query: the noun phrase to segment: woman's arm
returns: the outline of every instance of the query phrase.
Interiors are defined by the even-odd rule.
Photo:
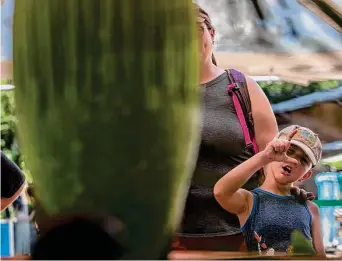
[[[26,184],[26,180],[24,174],[16,164],[8,158],[7,158],[5,154],[1,150],[1,208],[1,212],[5,209],[20,195],[24,188]]]
[[[311,232],[313,241],[313,245],[318,256],[326,256],[322,237],[321,230],[320,218],[319,209],[317,205],[315,203],[311,202],[307,202],[308,206],[312,216],[312,225]]]
[[[8,206],[12,204],[20,195],[22,191],[23,191],[26,184],[25,183],[21,185],[21,187],[16,190],[15,194],[8,198],[1,197],[1,211],[5,210]]]
[[[266,146],[269,142],[275,138],[278,132],[278,127],[275,116],[272,109],[271,105],[268,99],[261,88],[256,82],[256,81],[246,75],[247,84],[251,102],[253,121],[254,121],[255,135],[258,146],[260,151],[264,150]]]

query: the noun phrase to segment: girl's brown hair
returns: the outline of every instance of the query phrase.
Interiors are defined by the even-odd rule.
[[[214,28],[211,22],[211,20],[207,12],[198,5],[199,4],[193,3],[194,7],[196,10],[198,18],[205,20],[203,21],[206,25],[209,30]],[[216,58],[215,57],[213,53],[212,55],[212,63],[217,66]]]

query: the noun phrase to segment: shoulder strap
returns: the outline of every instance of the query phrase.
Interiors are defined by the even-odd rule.
[[[254,127],[252,115],[251,104],[246,81],[245,76],[241,72],[234,70],[227,70],[228,75],[231,83],[227,87],[227,91],[232,97],[235,109],[244,135],[246,146],[248,147],[252,146],[254,154],[258,152],[258,148],[256,142],[254,132]]]
[[[238,91],[242,98],[242,102],[244,107],[245,107],[246,113],[248,117],[246,117],[247,122],[248,126],[253,133],[254,133],[254,125],[253,121],[251,103],[246,79],[243,73],[234,69],[233,69],[228,70],[228,71],[231,78],[231,81],[236,83],[239,86]]]
[[[259,152],[255,137],[254,124],[252,114],[251,103],[246,80],[245,76],[241,72],[232,69],[227,71],[230,83],[227,87],[228,94],[232,96],[233,101],[236,112],[244,135],[246,147],[252,147],[254,154]],[[261,168],[259,172],[258,181],[259,185],[263,183],[264,179],[264,174]]]

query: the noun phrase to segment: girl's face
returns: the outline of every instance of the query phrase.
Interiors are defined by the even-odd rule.
[[[200,54],[200,58],[201,64],[204,64],[208,62],[211,62],[213,50],[213,44],[215,32],[215,30],[209,25],[205,22],[206,21],[200,23],[198,22],[197,24],[199,37],[200,41],[199,40]]]
[[[283,185],[290,184],[299,180],[309,178],[310,175],[306,175],[311,172],[312,164],[308,157],[303,150],[298,147],[294,145],[291,145],[287,152],[287,156],[294,158],[298,161],[299,165],[290,164],[282,162],[274,162],[270,163],[274,177],[277,182],[278,183]]]

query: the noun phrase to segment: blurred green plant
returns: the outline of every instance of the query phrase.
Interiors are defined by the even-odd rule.
[[[305,237],[303,233],[298,230],[294,230],[291,235],[291,252],[287,254],[292,255],[300,254],[305,255],[311,256],[309,255],[314,255],[316,254],[314,249],[313,246],[312,241],[311,241]]]
[[[341,86],[340,82],[336,80],[332,80],[328,81],[314,82],[306,86],[283,82],[259,82],[260,87],[261,87],[272,104],[274,104],[289,100],[298,97],[306,95],[314,92],[330,90]]]
[[[2,91],[1,94],[1,149],[4,154],[10,159],[16,163],[23,171],[25,175],[29,182],[31,181],[31,176],[28,169],[26,168],[24,159],[20,152],[17,141],[16,137],[16,133],[17,119],[15,115],[15,110],[14,91]]]
[[[13,81],[14,80],[5,78],[0,80],[1,85],[9,84],[13,84]]]

